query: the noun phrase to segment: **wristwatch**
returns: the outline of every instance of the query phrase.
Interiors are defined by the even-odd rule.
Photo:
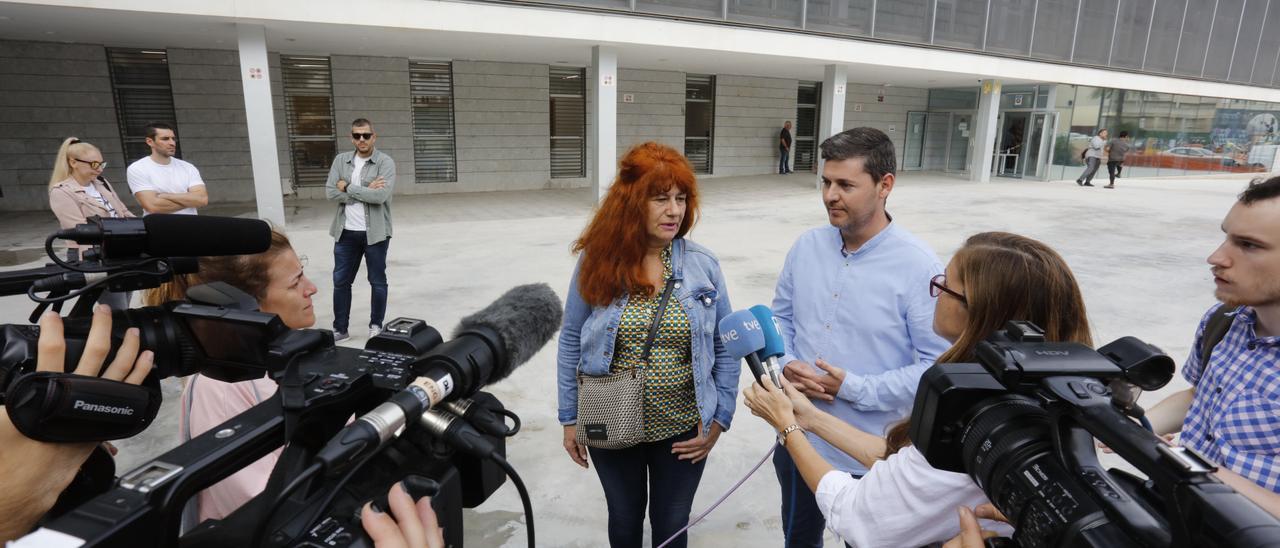
[[[804,433],[804,430],[798,424],[794,423],[779,431],[777,436],[779,445],[785,447],[788,434],[798,430]]]

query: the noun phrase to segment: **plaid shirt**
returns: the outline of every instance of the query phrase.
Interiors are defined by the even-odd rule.
[[[1201,320],[1191,354],[1183,367],[1183,375],[1195,388],[1195,397],[1184,422],[1181,437],[1182,444],[1199,452],[1211,460],[1275,492],[1280,492],[1280,337],[1257,337],[1255,333],[1256,313],[1252,308],[1241,307],[1232,313],[1235,320],[1211,356],[1207,368],[1200,363],[1201,341],[1208,318],[1222,305],[1217,305]]]

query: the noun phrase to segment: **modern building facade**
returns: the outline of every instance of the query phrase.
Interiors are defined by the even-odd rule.
[[[71,134],[97,144],[111,164],[105,177],[123,186],[125,164],[146,154],[141,127],[156,120],[176,126],[181,156],[202,169],[213,202],[256,202],[261,216],[281,222],[286,197],[319,197],[332,155],[349,147],[347,124],[359,116],[375,122],[380,146],[399,166],[397,194],[581,187],[607,188],[619,156],[635,143],[654,139],[682,150],[703,176],[766,174],[777,169],[777,134],[784,121],[794,121],[794,169],[817,170],[816,143],[845,127],[872,126],[887,131],[898,147],[900,169],[949,172],[973,180],[1074,178],[1084,144],[1100,127],[1132,134],[1131,174],[1160,176],[1277,170],[1280,33],[1280,0],[558,0],[554,2],[402,0],[335,1],[45,0],[0,3],[0,210],[41,210],[57,143]]]

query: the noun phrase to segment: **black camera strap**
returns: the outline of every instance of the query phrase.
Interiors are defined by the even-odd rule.
[[[1210,358],[1215,347],[1222,341],[1234,322],[1235,318],[1234,312],[1239,308],[1221,305],[1207,321],[1201,337],[1199,358],[1202,370],[1207,369]]]
[[[113,380],[66,373],[34,372],[19,376],[6,391],[4,403],[15,426],[21,433],[32,439],[48,442],[93,442],[128,438],[141,432],[150,425],[160,409],[161,395],[157,385],[135,385]]]

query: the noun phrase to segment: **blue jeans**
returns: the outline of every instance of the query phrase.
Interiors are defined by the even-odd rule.
[[[790,153],[789,149],[780,149],[779,173],[784,174],[791,171],[790,166],[789,159]]]
[[[386,260],[390,238],[373,245],[367,244],[367,234],[363,231],[352,231],[344,229],[334,247],[335,268],[333,273],[334,295],[334,319],[333,328],[335,332],[347,333],[348,329],[352,296],[351,289],[363,256],[367,269],[367,277],[371,287],[371,308],[370,325],[382,326],[385,314],[388,291],[388,285],[386,277]]]
[[[808,487],[789,454],[783,447],[778,447],[773,456],[773,462],[781,489],[782,511],[781,515],[784,534],[784,546],[788,548],[799,547],[822,548],[825,525],[825,520],[817,504],[815,494]]]
[[[693,465],[687,460],[679,460],[671,452],[672,443],[689,439],[697,434],[695,430],[659,442],[643,443],[630,448],[617,450],[589,448],[590,455],[604,490],[608,508],[608,534],[611,548],[641,548],[643,536],[643,522],[647,504],[652,532],[652,546],[660,545],[688,523],[694,497],[706,463],[705,459]],[[687,532],[667,546],[683,548],[687,545]]]

